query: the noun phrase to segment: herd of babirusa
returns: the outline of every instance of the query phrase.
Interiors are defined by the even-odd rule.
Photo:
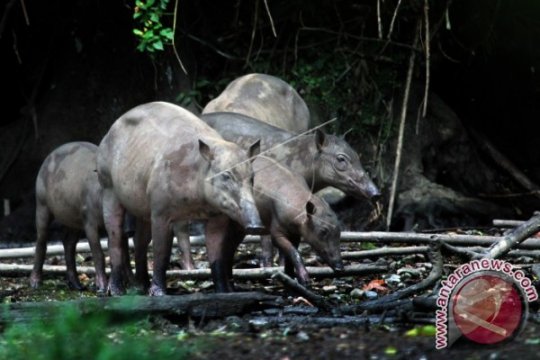
[[[65,144],[52,151],[43,162],[36,180],[36,219],[37,239],[34,266],[30,279],[31,285],[37,288],[41,283],[50,224],[53,219],[66,227],[64,245],[68,286],[82,290],[75,266],[75,249],[82,229],[89,242],[96,271],[95,282],[98,293],[122,296],[130,286],[150,295],[166,295],[166,274],[172,251],[173,235],[177,237],[184,269],[193,269],[188,228],[190,221],[205,221],[206,254],[210,265],[215,292],[234,291],[232,272],[235,251],[246,234],[261,234],[262,265],[272,265],[272,247],[276,246],[284,257],[285,271],[305,284],[309,277],[298,250],[300,240],[305,241],[335,272],[343,269],[340,251],[340,226],[337,216],[327,203],[314,192],[331,185],[354,197],[373,199],[381,194],[362,167],[358,155],[342,137],[327,134],[320,130],[308,131],[310,115],[306,104],[294,89],[279,78],[263,74],[249,74],[235,80],[216,98],[206,105],[200,117],[173,103],[153,102],[140,105],[128,111],[115,121],[98,146],[87,142],[73,142]],[[127,216],[135,218],[135,275],[131,269],[127,238],[122,225]],[[105,257],[100,245],[99,230],[106,229],[111,270],[108,280],[105,270]],[[151,239],[153,248],[153,277],[149,279],[147,253]]]

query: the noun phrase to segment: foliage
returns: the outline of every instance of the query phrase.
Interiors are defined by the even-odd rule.
[[[344,55],[338,56],[333,54],[325,57],[320,57],[312,61],[304,59],[299,60],[291,72],[290,83],[299,90],[308,103],[317,104],[328,118],[337,118],[339,122],[333,123],[333,131],[342,134],[348,131],[358,135],[370,132],[377,132],[379,127],[383,128],[384,134],[391,135],[392,127],[391,119],[385,115],[385,94],[392,92],[393,84],[397,83],[397,73],[391,68],[383,68],[374,65],[370,67],[367,62],[353,55],[348,56]]]
[[[102,360],[126,358],[132,360],[138,360],[166,358],[183,359],[188,357],[190,350],[183,343],[181,337],[173,338],[167,338],[154,334],[148,336],[151,331],[149,321],[141,321],[120,325],[114,325],[111,320],[104,314],[95,313],[91,315],[83,316],[74,307],[68,307],[56,313],[52,320],[37,320],[29,324],[17,323],[10,325],[0,337],[0,359],[21,360],[31,359],[42,360],[86,359],[97,359]]]
[[[138,23],[138,27],[133,29],[133,33],[138,37],[139,40],[138,51],[151,53],[164,50],[164,45],[171,44],[174,36],[173,29],[162,24],[162,18],[170,0],[135,0],[136,5],[133,16],[134,20]]]

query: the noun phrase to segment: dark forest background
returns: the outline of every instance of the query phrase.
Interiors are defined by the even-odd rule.
[[[410,89],[403,142],[403,157],[392,221],[393,230],[428,229],[453,226],[486,225],[495,217],[527,218],[539,207],[540,159],[537,126],[540,116],[540,3],[532,0],[491,0],[401,1],[397,0],[341,1],[308,0],[162,1],[70,1],[4,0],[0,6],[0,76],[2,108],[0,115],[0,199],[10,199],[11,216],[0,217],[0,240],[33,241],[33,188],[38,168],[47,154],[62,143],[79,139],[98,143],[116,118],[135,105],[154,100],[172,101],[196,113],[234,78],[257,71],[278,76],[293,85],[310,106],[313,124],[338,117],[328,132],[345,133],[383,193],[381,218],[374,223],[366,220],[372,206],[361,201],[346,201],[336,205],[346,226],[355,229],[383,228],[387,214],[405,90]],[[406,81],[411,58],[414,64],[410,87]],[[141,16],[149,15],[152,22],[141,24]],[[173,34],[177,57],[169,38]],[[157,31],[152,38],[147,32],[153,28]],[[188,72],[182,72],[179,58]]]

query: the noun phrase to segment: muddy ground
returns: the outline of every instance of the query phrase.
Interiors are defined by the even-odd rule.
[[[408,320],[409,314],[394,314],[390,312],[372,317],[367,323],[365,313],[339,324],[327,325],[313,322],[318,318],[332,318],[332,314],[316,310],[300,298],[284,289],[280,283],[269,280],[238,282],[239,290],[248,291],[252,290],[282,296],[284,305],[278,309],[257,310],[253,312],[220,318],[209,319],[163,316],[152,316],[147,319],[144,326],[151,324],[145,336],[169,336],[182,340],[191,351],[190,359],[431,359],[459,358],[464,359],[537,359],[540,348],[540,322],[533,305],[529,320],[522,332],[514,340],[499,346],[480,346],[461,340],[444,350],[435,350],[434,326],[434,313],[425,312],[415,320]],[[361,262],[378,262],[390,265],[391,274],[316,280],[312,284],[311,289],[337,305],[357,304],[366,301],[367,294],[353,295],[356,289],[371,291],[371,296],[381,296],[417,282],[429,273],[429,265],[422,254],[381,259],[368,259]],[[27,275],[0,277],[0,295],[3,303],[34,301],[62,301],[96,296],[93,290],[93,275],[80,274],[81,281],[90,289],[82,292],[70,291],[64,283],[62,276],[47,276],[43,288],[36,290],[29,288]],[[213,293],[212,283],[207,280],[184,280],[171,277],[168,285],[170,294],[178,296],[196,292]],[[242,245],[238,257],[237,267],[258,267],[258,245]],[[380,286],[372,280],[381,280],[400,273],[400,281],[396,283],[384,283]],[[318,265],[317,261],[308,248],[302,248],[307,264]],[[205,267],[203,249],[193,249],[198,266]],[[92,265],[89,254],[78,255],[78,265]],[[52,256],[47,258],[47,264],[63,264],[63,256]],[[31,264],[32,258],[1,261]],[[269,315],[275,320],[280,314],[289,320],[276,323],[268,320]],[[346,250],[353,250],[366,245],[344,244]],[[178,256],[173,255],[172,268],[179,268]]]

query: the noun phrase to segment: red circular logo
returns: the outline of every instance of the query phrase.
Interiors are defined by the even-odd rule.
[[[494,344],[509,338],[515,334],[519,328],[523,318],[524,308],[522,297],[514,282],[496,275],[480,274],[467,280],[461,287],[457,288],[453,297],[453,316],[456,325],[464,336],[475,342],[483,344]]]

